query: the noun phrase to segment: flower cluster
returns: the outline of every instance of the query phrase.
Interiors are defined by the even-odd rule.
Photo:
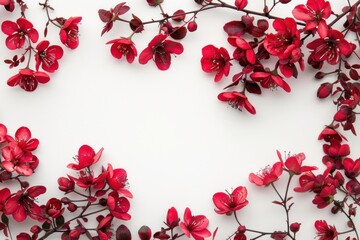
[[[1,23],[1,32],[6,35],[5,45],[10,50],[19,52],[10,59],[6,59],[4,63],[8,64],[10,69],[24,64],[25,66],[20,69],[18,73],[8,79],[7,84],[12,87],[19,86],[26,91],[33,91],[37,88],[39,83],[42,84],[49,82],[50,78],[49,73],[54,73],[59,67],[59,60],[63,57],[64,51],[62,47],[58,45],[52,45],[48,39],[41,39],[39,32],[33,25],[31,21],[25,17],[27,6],[22,0],[8,0],[1,3],[7,11],[11,12],[15,11],[17,3],[20,7],[20,17],[15,21],[6,20]],[[66,19],[62,17],[50,18],[50,10],[54,9],[48,4],[48,0],[40,4],[46,11],[48,19],[45,25],[44,34],[44,38],[47,38],[48,27],[50,23],[59,29],[59,38],[62,44],[68,48],[73,49],[77,48],[79,41],[78,33],[81,17],[70,17]],[[32,54],[34,55],[35,65],[31,67]]]
[[[102,167],[99,173],[95,173],[94,169],[95,165],[100,159],[103,148],[96,152],[88,145],[81,146],[75,158],[76,162],[68,164],[68,168],[77,172],[58,178],[58,187],[66,196],[60,199],[56,198],[50,198],[43,204],[39,204],[36,198],[40,195],[46,193],[46,187],[41,185],[31,186],[29,181],[23,180],[33,174],[39,163],[38,158],[33,153],[39,145],[39,140],[31,137],[30,129],[21,126],[15,133],[15,137],[8,135],[6,126],[0,123],[1,164],[0,182],[6,185],[13,181],[19,183],[18,189],[14,190],[7,187],[0,187],[0,211],[2,215],[0,223],[0,228],[6,237],[11,237],[9,215],[17,222],[25,221],[29,217],[35,221],[29,232],[22,232],[17,235],[17,239],[25,240],[44,239],[55,233],[61,233],[61,239],[78,239],[83,235],[92,236],[92,239],[108,239],[113,235],[111,228],[117,218],[124,221],[132,219],[129,213],[131,193],[128,189],[126,170],[119,168],[114,169],[112,165],[108,164],[107,168]],[[94,217],[98,223],[94,226],[87,226],[90,217]],[[67,219],[70,214],[74,216]]]

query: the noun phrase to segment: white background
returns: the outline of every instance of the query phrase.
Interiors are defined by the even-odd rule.
[[[329,100],[317,100],[316,93],[319,83],[313,77],[316,71],[306,65],[306,73],[300,73],[298,79],[287,80],[293,90],[289,94],[280,89],[274,91],[264,90],[261,96],[250,95],[250,100],[258,111],[255,117],[246,112],[240,112],[217,100],[218,93],[230,82],[230,78],[214,84],[213,75],[202,72],[200,62],[202,47],[208,44],[225,47],[232,53],[222,27],[227,21],[240,19],[241,14],[229,10],[221,9],[198,15],[198,30],[181,41],[185,48],[184,53],[177,57],[172,57],[172,65],[168,71],[159,71],[153,62],[141,66],[137,61],[130,65],[123,59],[119,61],[111,56],[107,41],[121,36],[125,37],[131,34],[126,24],[115,23],[113,31],[100,37],[103,24],[98,17],[98,8],[109,9],[117,5],[117,1],[95,1],[64,0],[49,2],[56,9],[52,16],[62,17],[79,16],[84,17],[80,26],[80,45],[74,52],[66,49],[58,71],[51,75],[51,81],[45,85],[40,85],[34,93],[26,92],[19,88],[11,88],[6,85],[6,79],[17,73],[18,69],[9,70],[3,62],[0,66],[0,121],[7,126],[10,134],[14,133],[19,126],[27,126],[41,143],[36,153],[40,160],[40,165],[30,180],[33,185],[39,184],[47,186],[47,195],[39,198],[39,204],[52,196],[60,197],[61,193],[57,189],[57,178],[74,172],[66,168],[82,144],[90,144],[96,151],[105,148],[101,161],[102,166],[110,162],[116,168],[123,168],[127,170],[132,195],[130,214],[133,218],[125,224],[132,230],[135,239],[137,230],[143,225],[148,225],[155,233],[163,224],[168,208],[175,206],[181,218],[186,207],[190,207],[194,215],[205,214],[210,220],[209,231],[219,227],[217,239],[224,239],[232,234],[237,225],[232,217],[220,216],[213,211],[212,195],[216,192],[230,190],[240,185],[248,187],[249,205],[238,213],[241,222],[250,228],[266,231],[285,230],[285,217],[282,208],[271,203],[276,197],[271,189],[259,188],[248,183],[248,174],[277,161],[276,151],[295,153],[304,152],[306,156],[305,165],[320,165],[322,171],[322,142],[317,141],[317,136],[326,124],[330,123],[336,108]],[[298,194],[291,192],[296,200],[290,219],[302,223],[298,239],[313,239],[315,232],[313,225],[315,219],[327,219],[331,223],[338,223],[339,232],[345,229],[345,219],[339,216],[335,219],[329,216],[329,209],[319,210],[311,203],[314,194]],[[131,9],[125,16],[129,19],[132,12],[144,20],[160,18],[159,9],[150,7],[143,1],[128,1]],[[41,38],[47,14],[37,4],[29,2],[27,17],[39,31]],[[157,31],[155,24],[133,38],[139,53],[144,49]],[[191,10],[198,6],[190,0],[182,1],[165,0],[163,7],[170,14],[178,9]],[[352,156],[355,160],[359,155],[359,140],[346,133],[351,145]],[[1,59],[10,58],[16,53],[6,50],[3,33],[0,38],[3,44],[0,51]],[[50,26],[49,39],[52,44],[60,44],[57,28]],[[289,16],[292,4],[280,7],[274,14]],[[250,9],[260,9],[263,1],[257,0],[248,5]],[[16,19],[19,15],[10,14],[1,9],[2,18]],[[240,70],[236,65],[232,73]]]

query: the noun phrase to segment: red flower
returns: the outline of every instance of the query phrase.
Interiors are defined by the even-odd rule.
[[[4,212],[5,208],[5,204],[6,202],[9,198],[11,194],[10,190],[8,188],[4,188],[0,190],[0,212]]]
[[[97,232],[99,237],[96,239],[103,240],[107,240],[111,238],[112,234],[111,227],[112,227],[111,225],[113,218],[113,216],[112,215],[108,215],[105,217],[101,215],[98,215],[96,219],[99,223],[96,229]]]
[[[37,72],[41,64],[42,69],[48,72],[53,72],[57,70],[59,66],[57,60],[63,57],[63,49],[59,46],[55,45],[49,46],[50,45],[49,41],[45,40],[39,43],[36,47],[37,52],[35,56],[36,62],[36,68]]]
[[[130,203],[128,199],[124,197],[119,197],[119,194],[116,192],[112,192],[108,195],[107,204],[107,205],[111,214],[116,218],[124,220],[129,220],[132,218],[131,217],[127,212],[129,211],[130,207]]]
[[[73,191],[75,186],[75,182],[71,179],[70,178],[60,177],[57,182],[58,182],[59,188],[60,190],[65,192],[67,193]]]
[[[342,163],[345,173],[346,176],[351,179],[356,179],[360,174],[360,158],[355,160],[355,162],[353,159],[349,158],[345,158]]]
[[[317,193],[320,192],[324,185],[324,182],[326,178],[330,172],[332,168],[331,164],[327,162],[327,167],[324,171],[323,174],[319,174],[315,176],[313,172],[310,171],[306,172],[300,176],[299,181],[300,186],[299,187],[295,187],[294,190],[296,192],[300,192],[313,191]]]
[[[214,79],[215,83],[221,80],[223,76],[228,76],[230,69],[231,64],[230,63],[230,57],[228,52],[225,48],[221,47],[220,49],[212,45],[206,45],[202,50],[201,66],[203,71],[208,73],[215,72],[216,74]]]
[[[0,144],[6,141],[7,131],[7,130],[6,126],[0,123]]]
[[[68,164],[68,166],[67,167],[72,169],[75,170],[79,170],[90,166],[96,163],[100,158],[103,151],[103,148],[101,148],[95,155],[95,152],[92,147],[91,147],[87,145],[84,145],[79,148],[77,158],[78,164],[72,164],[74,163]]]
[[[351,44],[345,40],[342,33],[333,29],[327,31],[327,35],[317,39],[307,44],[307,48],[308,48],[314,51],[308,56],[311,61],[318,62],[326,61],[330,64],[333,65],[337,64],[340,60],[341,55],[348,56],[352,53],[353,49]]]
[[[182,44],[171,40],[166,40],[167,36],[163,34],[158,34],[150,41],[147,48],[146,48],[140,53],[139,58],[139,63],[142,64],[146,64],[149,60],[153,59],[153,60],[158,68],[158,69],[162,70],[166,70],[170,67],[171,63],[171,54],[180,54],[183,52],[183,48]]]
[[[290,92],[291,90],[289,85],[284,81],[282,77],[277,74],[270,72],[255,72],[250,75],[250,76],[254,81],[259,82],[260,82],[260,85],[265,88],[270,88],[279,86],[285,90],[286,92]]]
[[[317,231],[317,237],[319,237],[319,240],[331,240],[335,239],[338,235],[338,233],[335,227],[333,226],[328,225],[326,221],[324,220],[317,220],[314,224]]]
[[[246,200],[247,194],[247,189],[244,187],[240,186],[235,189],[234,189],[232,193],[227,193],[221,192],[215,193],[213,197],[213,201],[216,207],[215,212],[219,214],[222,214],[231,215],[233,211],[235,211],[239,210],[244,207],[248,204],[248,200]]]
[[[228,41],[231,45],[240,49],[243,51],[245,51],[245,55],[247,60],[250,64],[255,64],[256,60],[256,56],[253,49],[250,44],[240,37],[234,36],[230,36],[229,38],[228,36]]]
[[[47,83],[50,79],[50,78],[45,72],[41,72],[37,71],[35,72],[30,69],[26,68],[20,70],[19,73],[13,76],[7,80],[7,84],[12,87],[19,85],[20,87],[26,91],[33,91],[37,88],[38,84],[39,83],[43,84]]]
[[[272,55],[277,56],[280,60],[285,59],[292,58],[299,55],[298,53],[294,54],[294,51],[299,51],[301,44],[300,36],[300,32],[297,28],[297,25],[294,19],[290,18],[286,18],[284,19],[275,19],[273,23],[273,27],[278,32],[275,34],[268,34],[264,41],[264,46],[267,51]],[[299,60],[298,59],[294,59],[293,63]]]
[[[232,92],[224,92],[219,94],[218,97],[219,100],[224,102],[228,102],[231,107],[241,110],[242,110],[244,106],[245,108],[249,113],[254,114],[256,113],[256,110],[250,102],[249,102],[247,97],[243,94],[239,92],[234,91]]]
[[[12,172],[16,171],[18,174],[22,175],[29,176],[33,174],[33,170],[37,167],[37,161],[36,163],[37,158],[30,153],[32,152],[23,152],[20,147],[13,143],[9,143],[8,146],[4,147],[2,150],[2,154],[3,158],[1,163],[3,168],[8,172]]]
[[[308,0],[306,4],[297,5],[292,12],[295,18],[302,21],[306,22],[305,30],[314,32],[317,29],[320,36],[325,36],[327,32],[328,28],[325,19],[329,18],[331,14],[331,7],[329,2],[324,0]]]
[[[191,210],[188,208],[186,208],[184,214],[184,221],[180,223],[180,228],[188,238],[190,235],[196,240],[204,240],[204,238],[210,237],[211,233],[207,228],[209,222],[207,218],[203,215],[200,215],[192,216]]]
[[[331,186],[324,186],[320,192],[316,195],[312,202],[314,203],[312,204],[316,204],[318,209],[324,208],[334,201],[334,196],[336,193],[336,187],[333,185],[329,185]]]
[[[71,49],[74,49],[78,47],[79,43],[79,39],[78,32],[79,30],[78,25],[82,19],[82,17],[71,17],[65,21],[60,30],[60,39],[63,44],[67,47]]]
[[[49,216],[53,218],[57,218],[61,216],[62,216],[63,213],[65,209],[63,208],[62,207],[62,203],[59,199],[55,198],[50,198],[47,202],[45,207],[46,211],[46,212]]]
[[[331,139],[333,140],[330,140],[330,144],[324,144],[323,146],[323,152],[331,157],[344,157],[350,154],[350,148],[348,144],[340,144],[342,143],[335,139]]]
[[[34,186],[27,189],[22,190],[18,191],[15,195],[12,196],[6,201],[5,206],[4,213],[8,215],[11,214],[16,221],[21,222],[25,220],[29,216],[34,219],[39,221],[43,219],[41,214],[41,210],[39,206],[34,202],[34,199],[41,194],[46,193],[46,188],[43,186]]]
[[[179,219],[177,210],[173,207],[172,207],[168,210],[167,214],[166,225],[170,228],[172,229],[178,226],[179,224],[180,219]]]
[[[111,53],[114,58],[121,59],[123,55],[124,56],[125,56],[128,63],[132,63],[137,55],[137,51],[132,41],[126,38],[118,38],[120,39],[115,39],[108,42],[106,43],[108,44],[112,44],[111,49],[110,48]]]
[[[249,176],[249,181],[259,186],[267,186],[272,183],[276,181],[282,173],[283,169],[283,165],[282,162],[276,162],[272,167],[268,165],[263,169],[260,170],[257,174],[251,173]]]
[[[26,37],[28,37],[30,41],[34,43],[38,41],[39,34],[38,33],[36,29],[34,29],[32,23],[27,20],[28,19],[22,18],[16,19],[16,23],[8,20],[4,21],[1,26],[2,32],[8,36],[6,39],[6,46],[11,50],[19,49],[19,48],[23,47],[24,44],[26,40]]]
[[[318,140],[320,140],[324,139],[324,141],[329,142],[330,142],[330,140],[334,138],[340,142],[343,140],[347,140],[346,137],[337,131],[336,130],[333,126],[326,126],[319,135],[318,138]]]
[[[130,198],[132,198],[132,195],[130,191],[125,188],[127,183],[127,174],[125,170],[120,168],[116,169],[113,169],[111,164],[108,164],[107,173],[107,182],[112,190],[119,192],[118,193]]]
[[[26,127],[20,127],[15,133],[15,139],[10,136],[7,136],[7,140],[10,142],[14,142],[24,151],[31,151],[35,150],[38,146],[39,144],[39,140],[35,138],[31,138],[31,131]]]
[[[287,171],[288,171],[292,174],[299,175],[302,173],[314,170],[317,170],[318,168],[314,166],[302,166],[302,163],[305,159],[305,155],[302,153],[300,153],[293,156],[288,157],[285,161],[284,166],[285,166]],[[283,161],[281,155],[279,151],[277,151],[277,153],[281,161],[282,163]]]

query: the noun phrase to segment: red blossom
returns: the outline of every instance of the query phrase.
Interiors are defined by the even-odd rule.
[[[0,144],[6,141],[7,131],[7,130],[6,126],[0,123]]]
[[[245,107],[245,108],[249,113],[254,114],[256,113],[256,109],[253,106],[248,100],[248,99],[244,94],[239,92],[234,91],[232,92],[224,92],[219,94],[218,97],[219,100],[224,102],[228,102],[231,107],[241,110]]]
[[[313,166],[302,166],[302,163],[305,159],[305,154],[301,153],[289,157],[285,160],[284,165],[285,166],[287,171],[292,174],[299,175],[305,172],[316,170],[318,169],[317,167]],[[279,151],[277,151],[278,156],[280,159],[282,163],[283,161],[281,155]]]
[[[105,217],[101,215],[100,215],[95,219],[99,222],[97,227],[96,229],[98,236],[97,240],[106,240],[110,239],[112,235],[112,231],[111,230],[113,217],[112,215],[108,215]]]
[[[255,64],[256,60],[256,56],[253,49],[249,43],[242,38],[240,37],[234,36],[230,36],[229,38],[228,36],[228,41],[232,46],[236,47],[241,50],[245,52],[245,56],[247,61],[251,64]]]
[[[353,49],[352,45],[345,39],[342,33],[334,29],[329,29],[327,35],[320,38],[316,39],[311,42],[307,44],[307,48],[313,50],[309,57],[310,61],[321,62],[326,61],[330,64],[333,65],[337,64],[340,60],[341,56],[348,56],[352,53]]]
[[[342,162],[343,167],[345,172],[345,174],[348,178],[355,179],[360,175],[360,158],[355,160],[355,162],[353,159],[349,158],[345,158]]]
[[[277,162],[272,166],[269,165],[262,169],[256,174],[252,173],[250,173],[249,177],[249,181],[257,185],[258,186],[267,186],[272,183],[278,180],[278,179],[282,173],[283,169],[283,165],[282,162]]]
[[[269,26],[267,20],[261,19],[257,21],[257,26],[253,25],[254,18],[253,16],[247,15],[242,15],[241,20],[242,21],[232,21],[225,24],[223,28],[226,33],[230,36],[239,36],[239,37],[245,34],[246,33],[248,33],[254,37],[262,37],[265,33]]]
[[[78,164],[70,163],[67,167],[74,170],[80,170],[84,168],[88,167],[94,164],[99,161],[100,158],[103,151],[103,148],[101,148],[95,155],[95,152],[92,147],[91,147],[87,145],[83,145],[79,148],[78,153],[76,160],[77,159]]]
[[[300,32],[297,28],[297,25],[294,19],[290,18],[285,18],[284,20],[280,19],[276,19],[273,23],[273,27],[278,32],[275,34],[268,34],[264,41],[264,46],[267,51],[272,55],[277,56],[280,60],[285,59],[297,57],[291,62],[295,62],[299,60],[299,49],[301,45],[300,36]]]
[[[70,17],[70,18],[66,20],[64,18],[64,22],[61,27],[60,32],[60,39],[63,44],[67,47],[71,49],[75,49],[78,47],[79,43],[79,34],[78,36],[79,28],[78,26],[83,17]]]
[[[314,225],[317,231],[317,236],[319,239],[320,240],[333,240],[338,237],[338,233],[335,227],[333,226],[328,225],[326,221],[324,220],[317,220]]]
[[[132,41],[126,38],[118,38],[120,39],[115,39],[108,42],[106,43],[108,44],[112,44],[110,49],[111,53],[114,58],[120,59],[124,56],[125,56],[128,63],[132,63],[137,55],[137,51]]]
[[[207,73],[212,73],[212,72],[216,73],[214,80],[216,82],[220,81],[221,80],[223,76],[228,76],[230,69],[231,64],[230,63],[230,57],[228,52],[224,47],[218,48],[212,45],[208,45],[202,48],[202,55],[201,62],[202,70]]]
[[[339,141],[340,143],[343,140],[347,140],[345,136],[338,132],[334,126],[326,126],[319,135],[318,138],[318,140],[323,140],[327,142],[330,142],[333,138]]]
[[[115,169],[114,170],[111,164],[108,164],[107,173],[107,179],[106,177],[107,182],[112,190],[117,191],[118,193],[123,195],[129,198],[131,198],[133,197],[130,191],[125,188],[127,183],[127,174],[125,170],[121,168]]]
[[[58,63],[58,59],[62,58],[63,54],[63,50],[60,46],[56,45],[50,45],[49,41],[45,40],[44,40],[39,43],[36,47],[37,52],[35,56],[36,62],[36,70],[38,71],[39,67],[41,66],[43,70],[51,73],[55,72],[58,68],[59,67]]]
[[[58,182],[59,188],[60,190],[65,192],[67,193],[73,191],[75,186],[75,182],[71,179],[70,178],[60,177],[57,182]]]
[[[302,21],[306,22],[305,30],[313,32],[317,30],[320,36],[325,36],[327,33],[328,27],[325,20],[330,17],[332,10],[329,2],[324,0],[308,0],[306,4],[297,5],[292,12],[295,18]]]
[[[8,146],[4,147],[2,150],[2,154],[3,158],[1,162],[2,167],[8,172],[12,172],[16,171],[18,174],[28,176],[32,175],[34,170],[37,166],[36,162],[37,158],[32,155],[31,152],[23,152],[20,147],[13,143],[9,143]]]
[[[31,151],[36,150],[39,144],[39,140],[35,138],[31,138],[31,131],[26,127],[20,127],[15,133],[15,139],[10,136],[7,136],[7,141],[16,143],[21,149],[23,151]]]
[[[62,203],[59,199],[55,198],[50,198],[47,202],[45,207],[47,215],[48,215],[53,218],[57,218],[61,216],[62,216],[63,213],[65,209],[62,207]]]
[[[116,192],[112,192],[108,195],[107,204],[107,205],[111,214],[116,218],[124,220],[130,220],[131,218],[130,214],[126,213],[129,211],[130,207],[130,203],[128,199],[124,197],[120,197],[118,193]]]
[[[43,186],[34,186],[27,189],[21,190],[19,191],[8,199],[5,204],[5,208],[4,212],[8,215],[11,214],[16,221],[21,222],[25,220],[29,216],[34,219],[39,221],[43,220],[40,207],[34,202],[35,198],[41,194],[46,193],[46,188]]]
[[[0,212],[4,212],[5,208],[5,204],[6,202],[9,198],[11,194],[10,190],[8,188],[4,188],[0,190]]]
[[[158,34],[149,42],[148,47],[141,52],[139,56],[139,64],[146,64],[152,58],[159,70],[166,70],[170,67],[171,63],[171,54],[181,54],[184,50],[181,43],[170,40],[166,40],[167,35],[162,34]]]
[[[30,91],[29,92],[33,91],[37,88],[38,84],[39,83],[43,84],[47,83],[50,79],[50,77],[44,72],[36,71],[36,72],[28,68],[20,69],[19,73],[13,76],[7,80],[7,84],[12,87],[19,85],[20,87],[26,91]]]
[[[271,72],[255,72],[250,75],[251,79],[257,82],[260,82],[260,85],[265,88],[275,88],[278,86],[282,88],[287,92],[290,92],[291,90],[289,85],[285,82],[281,76],[275,73]]]
[[[27,38],[32,42],[34,43],[38,41],[39,35],[36,29],[33,28],[33,24],[26,19],[24,18],[19,18],[14,22],[7,20],[3,22],[1,26],[2,32],[8,36],[6,39],[6,46],[11,50],[13,50],[18,49],[23,47]]]
[[[320,192],[316,195],[312,202],[313,202],[313,204],[317,205],[317,208],[322,209],[320,208],[324,208],[334,201],[334,196],[336,193],[336,187],[333,185],[329,185],[331,186],[324,186]]]
[[[213,197],[213,201],[216,207],[215,212],[219,214],[223,214],[230,215],[235,211],[239,210],[246,206],[248,204],[248,200],[246,200],[247,194],[247,189],[244,187],[240,186],[236,188],[235,188],[232,193],[228,193],[220,192],[214,194]]]
[[[187,237],[193,236],[192,237],[196,240],[203,240],[206,238],[211,236],[211,232],[207,229],[209,222],[205,215],[197,215],[193,216],[190,209],[186,207],[184,214],[184,219],[180,224],[180,228]]]

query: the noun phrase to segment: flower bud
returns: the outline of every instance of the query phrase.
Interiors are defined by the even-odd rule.
[[[40,233],[42,231],[42,227],[41,229],[38,225],[35,225],[31,227],[30,230],[31,233],[36,234]]]
[[[70,192],[74,190],[74,188],[75,184],[73,180],[63,177],[61,177],[58,179],[59,189],[62,191],[66,192]]]
[[[188,23],[187,28],[189,32],[193,32],[197,30],[197,23],[194,21],[192,21]]]
[[[301,223],[295,222],[290,225],[290,230],[294,233],[298,232],[300,228]]]
[[[326,82],[327,83],[322,83],[318,89],[317,94],[318,98],[325,98],[329,96],[332,92],[332,87],[334,86],[330,83]]]
[[[325,77],[326,75],[326,73],[320,71],[316,73],[315,76],[316,79],[321,79]]]
[[[242,234],[246,232],[246,227],[244,225],[240,225],[238,228],[238,233]]]
[[[62,203],[67,204],[71,202],[72,201],[68,198],[67,197],[63,197],[61,200]]]
[[[77,205],[73,204],[75,203],[70,202],[67,207],[67,209],[71,212],[73,212],[77,210]]]

